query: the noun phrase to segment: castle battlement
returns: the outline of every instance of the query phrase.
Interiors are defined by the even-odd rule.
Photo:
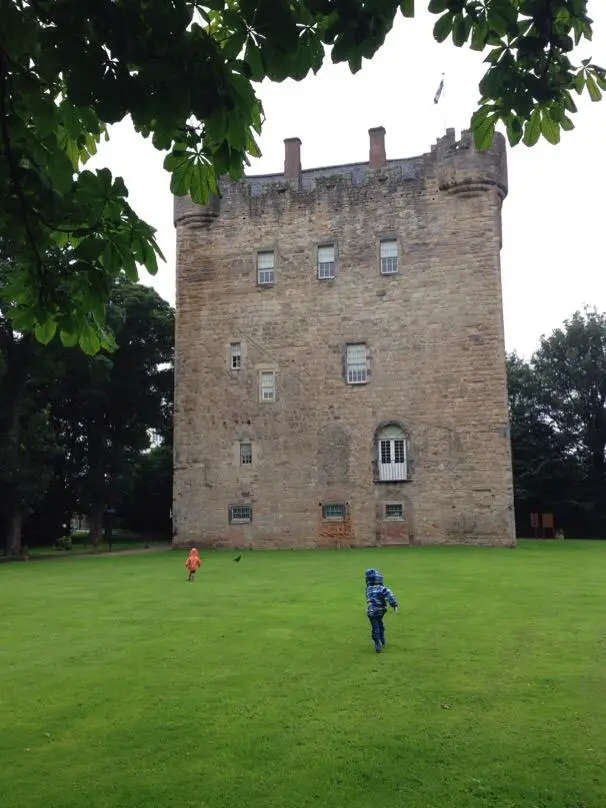
[[[218,216],[241,208],[242,204],[255,207],[264,202],[277,206],[289,207],[294,202],[314,205],[327,197],[333,202],[335,193],[362,198],[376,186],[398,187],[403,184],[419,185],[435,184],[440,192],[471,195],[494,190],[501,200],[507,195],[508,182],[505,138],[497,133],[491,147],[482,153],[476,150],[471,131],[464,131],[457,142],[454,129],[450,129],[433,145],[428,153],[410,158],[386,159],[385,130],[381,127],[370,130],[369,161],[308,169],[301,168],[301,141],[297,138],[285,139],[284,173],[246,176],[238,181],[223,178],[220,183],[221,198],[214,197],[205,205],[195,205],[189,197],[174,197],[174,226],[204,226]]]

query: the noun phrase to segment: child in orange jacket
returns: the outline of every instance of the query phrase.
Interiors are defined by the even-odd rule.
[[[188,571],[188,581],[193,582],[197,570],[201,565],[202,561],[199,557],[198,552],[196,548],[192,548],[186,560],[185,565]]]

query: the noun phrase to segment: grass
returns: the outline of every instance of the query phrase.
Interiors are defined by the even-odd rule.
[[[524,542],[516,551],[467,548],[432,548],[310,552],[246,553],[238,565],[229,553],[209,553],[194,585],[185,582],[184,552],[76,559],[71,563],[4,564],[0,569],[0,805],[5,808],[297,808],[309,806],[360,808],[597,808],[606,804],[604,730],[606,725],[605,642],[606,542]],[[386,618],[389,647],[384,655],[374,655],[364,610],[363,570],[378,565],[401,602],[400,614]]]

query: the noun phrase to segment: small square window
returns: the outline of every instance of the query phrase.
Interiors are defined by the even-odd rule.
[[[230,364],[232,370],[236,370],[240,369],[242,365],[241,344],[239,343],[231,343],[231,357]]]
[[[359,384],[366,383],[368,379],[367,356],[367,346],[364,344],[348,344],[347,349],[346,363],[347,365],[347,382],[350,384]]]
[[[404,511],[402,503],[386,503],[385,506],[385,520],[404,520]]]
[[[329,503],[322,506],[322,519],[329,521],[344,521],[345,517],[345,504],[341,503]]]
[[[335,250],[334,245],[326,245],[318,247],[318,278],[322,280],[325,279],[331,279],[335,277]]]
[[[380,244],[380,255],[381,275],[398,274],[398,247],[397,240],[393,239],[382,240]]]
[[[259,285],[271,285],[275,284],[275,256],[273,251],[265,251],[257,253],[257,260],[258,282]]]
[[[252,465],[252,444],[248,442],[240,444],[240,461],[241,465]]]
[[[276,374],[273,372],[260,372],[260,397],[262,402],[272,402],[276,400]]]
[[[250,524],[252,521],[252,505],[231,505],[228,510],[228,516],[229,524]]]

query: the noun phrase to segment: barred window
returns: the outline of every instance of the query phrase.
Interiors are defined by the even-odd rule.
[[[398,271],[398,247],[397,240],[393,239],[383,240],[380,243],[380,262],[381,274],[396,274]]]
[[[344,521],[345,517],[345,503],[328,503],[322,505],[322,516],[324,520],[333,521]]]
[[[258,282],[259,285],[273,285],[275,282],[275,258],[274,251],[265,251],[257,253],[257,260]]]
[[[241,367],[242,356],[241,355],[241,343],[231,343],[231,369],[240,369]]]
[[[402,503],[385,503],[385,520],[403,520],[404,516],[404,511]]]
[[[335,277],[335,252],[334,245],[325,245],[318,248],[318,279],[331,279]]]
[[[366,344],[349,344],[347,348],[346,365],[347,363],[347,382],[350,384],[359,384],[367,382],[368,378],[367,357],[367,348]]]
[[[240,461],[241,465],[252,465],[252,444],[248,442],[244,442],[240,444]]]
[[[252,505],[233,505],[229,507],[228,516],[230,524],[248,524],[252,522]]]

